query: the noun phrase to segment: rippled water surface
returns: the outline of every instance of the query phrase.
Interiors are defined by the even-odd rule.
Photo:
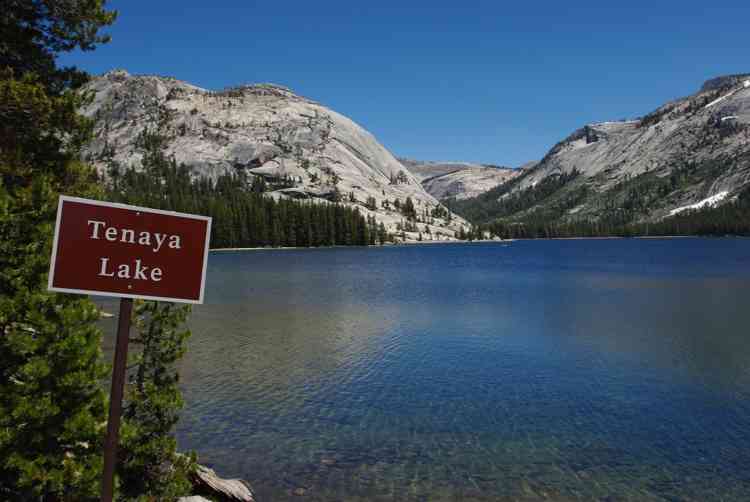
[[[210,254],[205,305],[194,307],[191,323],[193,332],[182,370],[186,406],[178,431],[179,448],[197,450],[201,459],[227,477],[245,477],[263,500],[598,500],[669,501],[750,500],[750,240],[734,239],[519,241],[510,243],[230,252]]]

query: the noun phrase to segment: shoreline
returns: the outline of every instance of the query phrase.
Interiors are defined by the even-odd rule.
[[[737,235],[723,235],[719,236],[711,235],[642,235],[638,236],[610,236],[588,237],[556,237],[534,238],[520,238],[512,239],[519,241],[574,240],[603,240],[626,239],[745,239],[750,238],[749,236]]]
[[[419,245],[434,245],[457,244],[480,243],[509,243],[518,239],[510,239],[496,240],[488,239],[486,240],[463,241],[457,240],[427,241],[402,242],[397,244],[391,243],[380,245],[369,245],[365,246],[359,245],[340,245],[328,246],[286,247],[248,247],[226,248],[210,248],[209,252],[253,251],[298,250],[323,249],[346,248],[382,248],[406,246]]]
[[[748,239],[748,236],[736,235],[713,236],[711,235],[669,235],[667,236],[610,236],[588,237],[555,237],[533,238],[519,238],[496,240],[490,239],[467,241],[454,240],[438,241],[418,241],[395,244],[391,243],[380,245],[356,246],[334,245],[336,246],[298,247],[247,247],[225,248],[211,248],[208,252],[258,251],[295,250],[325,249],[342,248],[379,248],[420,245],[445,245],[490,243],[505,244],[518,241],[546,241],[569,240],[603,240],[636,239],[652,240],[661,239],[689,239],[693,238],[714,239]]]

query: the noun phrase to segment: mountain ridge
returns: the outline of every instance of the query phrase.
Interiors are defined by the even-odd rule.
[[[456,161],[452,162],[428,161],[421,161],[413,159],[398,158],[417,178],[425,189],[438,200],[452,199],[464,199],[476,196],[519,175],[522,171],[515,168],[486,164]]]
[[[123,168],[138,167],[141,157],[137,139],[146,129],[161,128],[167,137],[167,154],[190,168],[195,177],[214,177],[239,170],[268,181],[270,197],[310,199],[317,202],[333,201],[359,208],[362,213],[384,223],[389,231],[408,240],[416,240],[419,232],[425,232],[437,239],[452,239],[469,225],[462,219],[449,213],[441,203],[424,190],[416,178],[367,131],[347,117],[277,84],[246,84],[217,91],[210,91],[174,78],[151,75],[132,75],[124,70],[113,70],[91,80],[83,89],[94,96],[81,112],[95,121],[95,137],[85,151],[86,158],[105,173],[109,164]],[[402,209],[409,198],[415,207],[415,216],[406,219]]]
[[[570,224],[578,222],[616,221],[620,224],[654,222],[691,209],[719,206],[737,200],[738,195],[750,185],[750,74],[737,74],[709,79],[692,95],[670,101],[636,120],[599,122],[584,125],[553,146],[540,162],[509,182],[472,199],[451,204],[451,208],[476,223],[503,222],[510,224],[547,220],[551,224]]]

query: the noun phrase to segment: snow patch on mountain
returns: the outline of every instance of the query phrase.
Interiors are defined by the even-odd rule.
[[[728,196],[729,192],[725,190],[713,195],[706,198],[696,203],[674,209],[670,211],[669,215],[672,216],[680,213],[687,210],[694,210],[703,208],[708,207],[712,207],[716,206],[719,202],[723,201]]]
[[[579,173],[578,183],[585,186],[592,195],[612,189],[627,180],[649,173],[660,178],[667,178],[691,166],[718,166],[709,173],[693,175],[689,186],[680,187],[679,192],[659,202],[653,213],[640,217],[646,219],[656,219],[688,209],[697,204],[722,204],[750,183],[750,166],[747,160],[750,156],[750,79],[747,74],[719,77],[707,81],[699,91],[692,95],[671,101],[637,120],[592,123],[580,128],[554,146],[539,163],[527,171],[513,191],[518,191],[536,186],[547,177],[562,174]],[[588,205],[578,212],[584,217],[597,218],[597,206]],[[700,194],[719,194],[725,191],[729,194],[707,201],[695,199]]]

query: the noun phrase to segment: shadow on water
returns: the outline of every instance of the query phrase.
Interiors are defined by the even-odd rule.
[[[193,335],[181,372],[187,406],[177,432],[181,448],[198,450],[202,459],[227,475],[248,478],[264,500],[300,499],[292,493],[300,487],[308,500],[750,500],[750,319],[750,240],[682,239],[678,240],[519,241],[507,246],[492,244],[220,253],[210,255],[206,304],[194,308],[191,324]]]

